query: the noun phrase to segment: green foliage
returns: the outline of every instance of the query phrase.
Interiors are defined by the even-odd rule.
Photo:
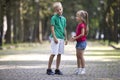
[[[43,18],[48,17],[52,14],[53,14],[52,4],[57,1],[63,1],[61,0],[39,0],[38,4],[40,8],[40,12],[38,13],[40,13],[40,17]]]
[[[3,23],[3,16],[5,15],[9,16],[5,13],[8,13],[7,10],[10,10],[9,17],[9,23],[14,19],[13,23],[11,23],[16,25],[14,27],[12,27],[17,29],[13,32],[10,33],[17,36],[16,37],[18,37],[18,35],[21,35],[21,33],[17,31],[21,29],[21,32],[23,29],[24,37],[25,38],[31,38],[31,35],[33,39],[34,38],[33,35],[35,36],[40,33],[38,32],[37,32],[40,25],[39,24],[41,21],[42,25],[42,29],[41,31],[43,36],[45,36],[49,34],[50,19],[54,12],[53,11],[52,4],[57,1],[63,2],[62,3],[64,10],[63,14],[67,19],[67,26],[68,36],[70,36],[72,31],[75,31],[76,29],[77,21],[76,23],[75,16],[77,11],[82,9],[87,11],[89,15],[89,27],[90,29],[88,37],[91,38],[95,38],[97,30],[98,31],[99,31],[101,35],[102,33],[105,35],[105,39],[107,40],[114,41],[118,42],[118,38],[117,35],[120,34],[120,20],[119,22],[120,16],[118,16],[120,11],[119,10],[120,7],[119,6],[120,0],[68,0],[70,1],[66,0],[0,0],[0,28],[2,31],[3,26],[1,26]],[[12,26],[11,24],[7,24],[11,26]],[[13,28],[10,29],[8,30],[11,30]],[[36,31],[36,35],[35,33]],[[15,32],[17,33],[14,33]],[[110,35],[112,36],[109,36]]]
[[[71,33],[69,32],[75,31],[75,30],[77,23],[75,19],[76,12],[79,10],[86,10],[88,12],[89,16],[89,24],[90,30],[89,37],[91,37],[92,38],[95,34],[97,29],[99,29],[99,22],[98,17],[101,16],[97,14],[99,13],[97,10],[98,4],[99,6],[99,1],[97,0],[74,0],[76,1],[72,0],[68,1],[69,0],[63,0],[64,14],[64,15],[67,19],[68,33],[69,34]]]

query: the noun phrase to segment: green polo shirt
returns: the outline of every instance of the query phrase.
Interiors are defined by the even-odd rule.
[[[65,33],[64,29],[66,26],[66,18],[64,16],[60,16],[57,14],[56,14],[52,16],[51,21],[51,25],[54,26],[54,29],[56,37],[60,39],[65,39]],[[51,36],[52,38],[52,33]]]

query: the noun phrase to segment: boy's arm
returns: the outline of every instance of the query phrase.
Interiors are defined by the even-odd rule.
[[[51,31],[53,38],[56,44],[57,42],[58,44],[58,41],[54,31],[54,26],[51,26]]]
[[[65,27],[65,45],[67,45],[67,31]]]

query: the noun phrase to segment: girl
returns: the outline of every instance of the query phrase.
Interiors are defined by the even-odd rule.
[[[88,33],[88,13],[86,11],[82,10],[81,10],[77,12],[76,15],[76,20],[78,23],[76,30],[76,36],[72,37],[71,40],[71,41],[75,41],[76,40],[77,41],[76,46],[76,50],[77,64],[78,69],[77,69],[75,73],[78,74],[85,74],[85,60],[83,56],[84,52],[85,49],[87,44],[86,41],[86,37]]]

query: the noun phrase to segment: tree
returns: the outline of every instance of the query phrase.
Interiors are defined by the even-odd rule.
[[[108,41],[109,39],[109,45],[111,41],[113,41],[117,43],[118,43],[119,39],[118,37],[120,37],[118,35],[120,34],[119,29],[120,31],[119,23],[120,25],[120,19],[119,21],[120,17],[119,15],[120,13],[120,1],[118,0],[108,0],[107,3],[108,4],[107,7],[106,11],[107,15],[106,13],[106,18],[107,22],[105,23],[107,23],[110,35]]]
[[[6,2],[6,11],[7,23],[7,29],[6,33],[5,38],[6,43],[12,43],[11,32],[11,28],[12,22],[11,24],[12,18],[12,14],[11,16],[12,12],[12,8],[11,4],[12,6],[12,2],[13,1],[9,0]]]
[[[0,0],[0,50],[2,48],[3,42],[3,19],[4,13],[5,1],[4,0]]]

